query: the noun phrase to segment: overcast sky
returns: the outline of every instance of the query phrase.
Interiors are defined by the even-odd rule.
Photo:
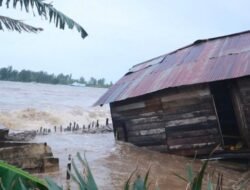
[[[30,34],[0,31],[0,67],[11,66],[19,70],[26,69],[37,71],[41,70],[56,74],[60,73],[71,74],[76,78],[83,76],[87,79],[92,76],[99,78],[103,77],[110,81],[116,81],[127,72],[129,68],[136,64],[171,51],[191,43],[198,39],[208,38],[242,31],[246,30],[250,30],[250,0],[211,0],[207,1],[197,0],[124,0],[54,0],[53,3],[55,7],[69,16],[83,26],[90,36],[82,40],[79,33],[75,31],[67,30],[63,31],[55,28],[55,26],[38,17],[33,17],[33,13],[27,14],[22,11],[0,7],[0,15],[10,16],[13,18],[24,20],[27,24],[32,24],[39,27],[43,27],[44,31],[38,34]]]

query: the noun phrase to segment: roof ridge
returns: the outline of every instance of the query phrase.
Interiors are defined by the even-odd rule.
[[[250,33],[250,30],[247,30],[245,31],[234,33],[229,34],[220,36],[213,37],[205,39],[200,39],[196,40],[192,43],[177,49],[161,55],[153,58],[136,64],[132,66],[129,70],[133,70],[132,69],[144,64],[148,63],[149,62],[164,56],[164,57],[159,63],[155,63],[155,64],[159,64],[164,60],[166,56],[170,55],[184,49],[198,44],[204,43],[210,41],[219,39],[229,37],[236,36],[241,34]],[[127,73],[131,73],[131,71],[130,71]],[[142,70],[140,69],[136,71]],[[142,69],[144,69],[143,67]]]

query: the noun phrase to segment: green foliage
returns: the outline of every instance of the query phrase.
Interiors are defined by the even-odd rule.
[[[181,176],[178,174],[174,173],[174,175],[178,177],[178,178],[187,182],[187,188],[185,189],[192,190],[202,190],[202,185],[204,180],[205,172],[207,168],[208,162],[208,160],[206,160],[202,165],[202,166],[198,173],[196,175],[195,172],[193,170],[193,164],[188,164],[186,168],[187,175],[186,178]],[[216,187],[215,189],[222,189],[222,179],[220,175],[219,175]],[[213,190],[214,188],[213,182],[212,182],[211,178],[208,178],[208,181],[207,190]]]
[[[6,163],[2,161],[0,161],[0,185],[1,189],[12,190],[20,190],[31,189],[36,187],[40,189],[41,190],[48,190],[48,189],[45,182],[35,177],[24,171]]]
[[[42,71],[38,72],[36,72],[28,70],[23,70],[19,71],[15,70],[10,66],[5,68],[0,68],[0,80],[14,81],[29,82],[47,83],[52,84],[67,84],[65,85],[71,84],[75,82],[79,83],[84,84],[87,86],[94,87],[109,87],[112,83],[111,84],[107,84],[105,83],[105,79],[96,79],[92,77],[91,78],[87,83],[84,78],[85,77],[80,77],[80,79],[72,79],[72,75],[70,74],[66,75],[62,74],[62,73],[58,75],[50,74],[47,73]]]
[[[205,173],[206,170],[208,165],[209,159],[214,152],[216,151],[219,146],[219,145],[216,147],[215,147],[208,157],[208,159],[203,163],[201,168],[197,174],[193,171],[193,163],[187,165],[186,172],[187,170],[187,176],[186,178],[179,175],[175,173],[173,174],[175,175],[179,178],[187,182],[187,188],[185,189],[196,190],[201,190],[204,179]],[[215,189],[218,190],[222,190],[222,176],[220,173],[217,180],[217,183]],[[207,190],[213,190],[214,188],[212,180],[209,177],[208,182]]]
[[[131,181],[133,177],[136,173],[138,169],[137,167],[130,175],[128,179],[125,183],[124,188],[124,190],[149,190],[150,185],[149,181],[150,167],[147,171],[144,177],[141,177],[141,176],[137,174],[137,177],[132,184],[131,186]],[[155,190],[159,190],[159,188],[157,187],[155,187]]]
[[[79,153],[77,153],[77,157],[78,159],[81,163],[83,167],[83,174],[81,174],[77,168],[77,167],[74,160],[72,160],[73,172],[70,172],[72,178],[78,185],[80,190],[98,190],[98,188],[95,181],[91,171],[89,167],[89,165],[86,159],[85,154],[83,159]]]
[[[93,78],[95,77],[91,77],[85,84],[87,85],[85,86],[94,87],[109,87],[113,85],[111,81],[109,84],[108,83],[107,85],[104,78],[98,79]]]
[[[43,181],[23,171],[3,162],[0,162],[0,190],[26,190],[30,189],[43,190],[63,190],[63,188],[56,184],[51,178],[47,178]],[[98,188],[95,181],[88,163],[85,156],[82,158],[78,152],[77,157],[83,168],[82,174],[77,167],[74,160],[72,160],[73,172],[69,171],[72,178],[75,183],[78,184],[79,190],[98,190]],[[188,184],[186,188],[188,190],[202,190],[202,184],[204,180],[205,171],[207,170],[208,160],[202,164],[200,171],[196,175],[193,169],[192,164],[187,166],[186,170],[187,174],[186,178],[180,176],[176,174],[180,179],[185,181]],[[138,168],[136,168],[130,175],[124,186],[123,190],[149,190],[150,185],[149,181],[150,167],[143,178],[138,173]],[[217,178],[217,182],[215,188],[212,180],[209,176],[207,186],[207,190],[222,190],[222,179],[223,177],[220,173]],[[137,174],[136,180],[132,178]],[[159,188],[155,187],[156,190],[159,190]]]
[[[202,168],[201,169],[195,177],[194,177],[192,181],[190,181],[191,186],[191,190],[201,190],[202,188],[202,184],[204,176],[205,171],[207,167],[208,161],[207,159],[204,164],[203,162]]]
[[[45,181],[43,181],[22,170],[8,164],[4,162],[0,162],[0,184],[1,190],[26,190],[31,189],[46,190],[63,190],[63,188],[56,184],[51,178],[47,177],[46,176]],[[95,181],[85,156],[82,158],[79,153],[77,153],[77,157],[80,163],[82,164],[84,173],[81,174],[80,170],[77,167],[74,160],[72,160],[73,172],[69,171],[73,181],[77,183],[79,187],[79,190],[98,190],[98,188]]]
[[[55,9],[51,3],[47,3],[46,4],[44,0],[0,0],[0,8],[3,4],[4,1],[8,9],[10,7],[16,8],[19,4],[22,10],[24,8],[26,12],[29,12],[31,8],[32,10],[34,15],[34,9],[38,15],[42,17],[43,17],[51,22],[54,22],[55,26],[61,29],[65,29],[65,25],[66,26],[70,29],[76,28],[77,31],[80,32],[82,38],[85,38],[87,35],[86,31],[77,23],[73,20],[61,12]],[[7,29],[20,32],[22,31],[31,32],[36,32],[40,30],[42,30],[41,29],[26,25],[18,20],[10,19],[7,17],[0,17],[0,30],[4,30],[1,23],[3,23]]]
[[[63,190],[63,187],[58,186],[51,178],[47,177],[45,179],[48,185],[48,190]]]
[[[131,180],[133,176],[137,170],[139,168],[136,168],[130,175],[128,179],[125,183],[124,188],[124,190],[129,190],[130,188],[130,186]]]
[[[4,30],[4,27],[8,29],[8,30],[12,30],[12,31],[14,30],[19,32],[23,31],[36,33],[43,30],[42,28],[39,28],[31,26],[26,24],[21,21],[17,20],[4,16],[0,16],[0,30]]]

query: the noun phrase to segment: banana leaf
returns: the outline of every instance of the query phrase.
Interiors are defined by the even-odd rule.
[[[48,190],[46,183],[46,182],[14,166],[8,164],[2,161],[0,161],[0,187],[3,189],[10,190],[21,190],[38,188],[40,190]]]

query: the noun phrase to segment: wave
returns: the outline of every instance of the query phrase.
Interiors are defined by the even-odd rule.
[[[40,128],[40,127],[51,128],[55,126],[59,126],[61,125],[65,127],[71,122],[77,122],[80,126],[89,124],[98,120],[101,125],[105,123],[107,118],[111,121],[110,117],[110,113],[108,107],[97,107],[93,108],[85,109],[79,107],[75,107],[70,109],[60,110],[52,109],[42,110],[34,108],[27,108],[19,110],[11,111],[4,111],[0,112],[0,123],[6,127],[10,129],[17,130],[36,130]]]

